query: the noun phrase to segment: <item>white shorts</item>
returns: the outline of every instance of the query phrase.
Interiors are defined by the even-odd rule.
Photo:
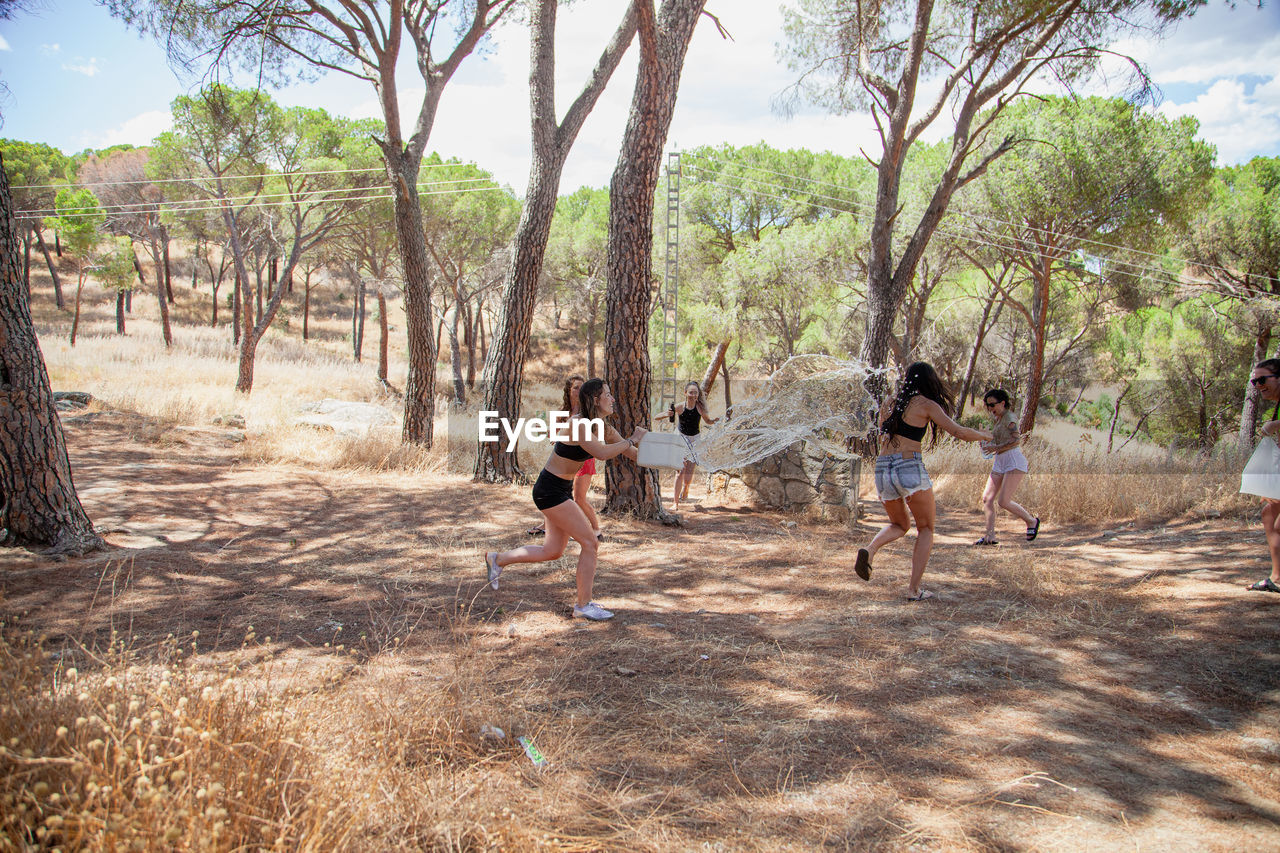
[[[998,454],[994,457],[992,473],[1002,475],[1015,470],[1029,472],[1028,461],[1020,448],[1016,447]]]

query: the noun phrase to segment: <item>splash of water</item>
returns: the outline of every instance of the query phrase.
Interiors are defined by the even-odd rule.
[[[731,416],[708,428],[695,442],[694,449],[697,464],[711,471],[744,468],[780,452],[798,441],[807,440],[837,458],[849,458],[848,439],[865,437],[876,422],[878,404],[864,386],[868,377],[885,371],[870,367],[858,361],[844,361],[822,355],[802,355],[790,358],[762,386],[760,393],[733,406]]]

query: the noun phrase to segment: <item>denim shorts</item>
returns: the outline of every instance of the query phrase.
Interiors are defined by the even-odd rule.
[[[920,491],[931,489],[933,485],[924,465],[921,453],[917,452],[886,454],[878,457],[875,464],[875,482],[879,500],[883,502],[901,499]]]

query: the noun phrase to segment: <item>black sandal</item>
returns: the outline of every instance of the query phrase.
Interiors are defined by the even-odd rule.
[[[998,544],[998,541],[987,536],[984,536],[973,543],[976,546],[993,546]]]
[[[1037,517],[1033,526],[1028,526],[1026,533],[1027,541],[1033,541],[1037,538],[1040,527],[1041,521],[1039,517]]]
[[[855,559],[854,571],[859,578],[865,581],[869,581],[871,572],[871,568],[868,549],[864,548],[860,548]]]
[[[1248,589],[1252,591],[1260,591],[1276,593],[1280,593],[1280,587],[1268,577],[1249,586]]]
[[[545,528],[542,524],[526,529],[526,535],[535,536],[545,535]]]

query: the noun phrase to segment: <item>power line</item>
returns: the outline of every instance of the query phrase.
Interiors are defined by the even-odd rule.
[[[383,189],[375,193],[363,196],[334,199],[321,199],[314,202],[318,204],[334,201],[343,203],[390,199],[395,197],[389,190]],[[443,190],[420,190],[417,195],[424,196],[478,192],[502,192],[502,187],[492,186]],[[203,202],[200,206],[188,207],[165,207],[164,211],[172,213],[218,211],[218,207]],[[249,209],[292,206],[299,202],[292,200],[276,202],[254,203],[242,206],[241,211]],[[67,218],[80,218],[102,215],[95,213],[76,213],[67,215]]]
[[[380,172],[385,173],[385,166],[356,169],[320,170],[285,172],[274,172],[251,175],[194,176],[185,178],[132,180],[128,181],[99,181],[82,184],[68,182],[60,184],[21,185],[11,186],[11,190],[24,189],[42,189],[101,186],[123,186],[149,184],[194,183],[202,181],[233,180],[246,180],[263,178]],[[467,163],[443,163],[422,165],[419,169],[433,169],[468,166],[484,170],[472,161]]]
[[[151,202],[136,202],[75,208],[30,210],[18,211],[14,215],[33,216],[51,216],[74,215],[78,211],[89,211],[88,215],[96,215],[100,211],[105,214],[118,213],[146,213],[173,210],[175,206],[199,204],[205,204],[211,209],[218,209],[227,202],[277,198],[285,198],[291,201],[301,201],[318,195],[378,191],[390,191],[389,187],[381,186],[354,187],[305,190],[296,194],[288,192],[261,194],[220,198],[215,196],[202,198]],[[452,181],[426,182],[418,184],[418,188],[446,186],[458,184],[493,183],[491,178],[470,178]],[[485,189],[501,189],[494,185]]]

